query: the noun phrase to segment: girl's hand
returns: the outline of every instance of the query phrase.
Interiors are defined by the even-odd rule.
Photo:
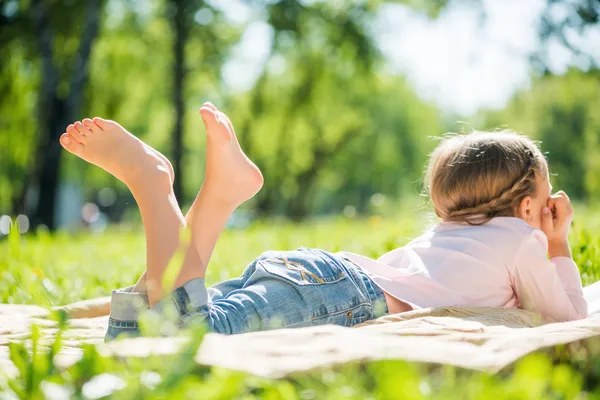
[[[568,243],[568,235],[573,217],[574,211],[569,198],[565,192],[559,191],[549,199],[547,207],[542,208],[541,229],[547,237],[548,241],[550,257],[557,257],[561,256],[568,257],[572,257]]]

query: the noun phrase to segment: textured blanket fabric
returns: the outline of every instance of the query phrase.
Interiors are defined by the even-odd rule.
[[[196,356],[197,363],[229,368],[267,377],[281,377],[292,373],[354,361],[397,359],[446,364],[479,370],[496,371],[529,353],[540,348],[579,341],[600,334],[600,315],[593,315],[584,320],[565,323],[553,323],[541,319],[538,315],[517,309],[443,307],[387,316],[352,329],[333,326],[279,330],[231,336],[212,334],[207,335]],[[184,344],[183,338],[138,338],[104,344],[103,337],[107,323],[105,298],[66,306],[72,317],[65,339],[65,348],[55,362],[65,367],[78,360],[81,354],[80,345],[84,343],[96,343],[103,355],[123,357],[141,357],[173,353]],[[40,307],[21,305],[0,305],[0,368],[10,375],[16,372],[9,360],[7,344],[11,341],[28,340],[32,322],[43,328],[44,342],[48,343],[56,333],[55,323],[47,318],[48,311]]]

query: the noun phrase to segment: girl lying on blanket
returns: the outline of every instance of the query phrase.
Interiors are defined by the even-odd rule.
[[[117,123],[100,118],[86,119],[69,126],[59,140],[66,150],[108,171],[127,185],[139,206],[146,234],[147,268],[135,286],[113,291],[107,341],[122,333],[138,335],[138,315],[144,309],[162,310],[169,304],[179,310],[181,325],[203,319],[212,331],[229,334],[269,329],[275,327],[300,327],[324,324],[350,326],[385,315],[423,307],[460,306],[523,307],[557,321],[580,319],[588,314],[577,267],[573,261],[567,238],[574,210],[564,191],[551,195],[547,162],[532,140],[513,133],[476,133],[448,138],[432,154],[426,179],[429,195],[441,223],[404,247],[391,251],[377,260],[345,252],[333,254],[322,250],[302,248],[292,251],[268,251],[248,265],[240,277],[219,283],[207,289],[204,282],[205,272],[217,240],[227,220],[238,206],[255,195],[263,184],[262,174],[241,149],[230,120],[212,104],[206,103],[200,111],[207,133],[205,181],[185,218],[179,208],[173,192],[173,170],[167,158],[132,135]],[[163,276],[170,259],[181,245],[186,253],[172,291],[163,285]],[[191,241],[180,241],[180,231],[186,225],[191,233]]]

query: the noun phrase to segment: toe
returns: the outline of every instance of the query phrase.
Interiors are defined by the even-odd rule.
[[[60,142],[63,147],[68,151],[74,154],[79,155],[79,154],[82,148],[83,150],[83,145],[74,139],[70,134],[64,133],[60,138]]]
[[[83,125],[93,133],[96,133],[101,131],[102,129],[92,121],[93,120],[89,118],[85,118],[82,122]]]
[[[218,117],[225,125],[229,129],[231,133],[235,133],[234,132],[233,126],[228,116],[222,112],[219,111],[218,113]]]
[[[94,117],[93,120],[94,123],[104,130],[117,127],[118,125],[117,123],[111,120],[107,120],[99,117]]]
[[[79,133],[85,137],[86,136],[90,135],[92,132],[80,122],[78,120],[74,125],[75,128]]]
[[[217,107],[213,104],[210,102],[205,102],[203,105],[203,107],[207,107],[213,110],[214,111],[218,111]]]
[[[76,141],[81,143],[84,138],[82,134],[76,129],[75,128],[74,124],[71,124],[67,127],[66,132],[66,133],[70,135],[72,139],[73,139]]]
[[[208,139],[212,141],[216,140],[217,143],[229,143],[233,135],[228,126],[226,117],[222,113],[213,111],[210,107],[203,107],[199,110],[205,125]]]
[[[207,129],[210,129],[211,127],[215,127],[217,126],[219,122],[217,119],[217,113],[212,109],[205,105],[200,110],[200,114],[202,118]]]

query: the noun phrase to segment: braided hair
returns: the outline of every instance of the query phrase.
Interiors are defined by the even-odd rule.
[[[536,195],[536,174],[545,174],[547,170],[546,162],[538,147],[532,140],[511,131],[500,132],[476,132],[466,135],[448,135],[432,154],[426,178],[428,194],[434,206],[436,214],[445,221],[464,222],[474,225],[481,225],[498,216],[516,216],[518,207],[524,197]]]

